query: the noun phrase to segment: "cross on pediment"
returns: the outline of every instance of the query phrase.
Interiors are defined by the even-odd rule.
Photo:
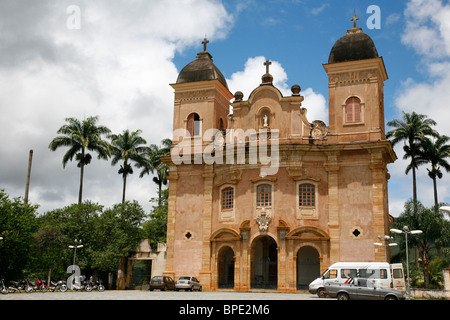
[[[205,37],[203,41],[202,42],[202,43],[204,47],[204,50],[202,50],[206,52],[207,50],[207,44],[209,43],[209,39],[208,41]]]
[[[264,63],[264,64],[266,67],[266,74],[269,74],[269,67],[272,63],[268,58]]]
[[[349,20],[353,21],[353,27],[356,28],[356,21],[360,19],[359,18],[355,13],[352,18]]]

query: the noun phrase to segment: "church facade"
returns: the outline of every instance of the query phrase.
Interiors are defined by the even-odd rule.
[[[387,75],[383,61],[369,36],[354,24],[335,44],[331,50],[328,63],[323,65],[329,80],[329,126],[320,120],[309,121],[306,109],[302,107],[301,87],[293,84],[291,96],[284,96],[273,84],[269,60],[262,67],[261,84],[245,99],[242,92],[231,93],[221,72],[214,64],[204,42],[204,50],[180,72],[174,88],[174,130],[172,154],[162,159],[170,166],[166,269],[164,274],[176,278],[187,274],[200,278],[204,290],[267,290],[290,291],[303,290],[331,264],[338,261],[385,261],[385,247],[374,246],[378,236],[387,234],[392,219],[388,211],[388,164],[397,160],[391,144],[385,137],[383,88]]]

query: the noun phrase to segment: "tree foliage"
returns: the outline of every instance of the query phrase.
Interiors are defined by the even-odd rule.
[[[4,191],[0,189],[0,235],[3,239],[0,242],[0,273],[8,279],[22,278],[22,271],[29,262],[29,257],[31,253],[33,235],[36,229],[35,219],[37,206],[25,205],[22,198],[11,199]]]
[[[391,227],[402,230],[405,225],[411,230],[420,230],[424,233],[415,235],[408,235],[408,247],[418,246],[420,254],[420,262],[423,273],[423,280],[425,288],[429,288],[430,284],[430,263],[436,258],[440,248],[450,246],[450,223],[439,210],[439,206],[428,208],[424,207],[419,201],[414,208],[414,202],[410,200],[405,203],[404,211],[394,222]],[[406,250],[405,240],[405,236],[396,236],[396,240],[403,252]]]
[[[167,225],[168,203],[168,189],[165,189],[160,192],[160,196],[158,198],[154,198],[150,200],[158,205],[153,206],[153,210],[150,214],[150,219],[144,223],[143,228],[143,234],[144,238],[150,239],[150,243],[151,247],[155,250],[159,242],[164,243],[166,242],[167,232]]]

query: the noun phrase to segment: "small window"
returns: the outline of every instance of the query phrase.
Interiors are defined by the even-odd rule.
[[[329,270],[323,275],[324,279],[332,279],[337,278],[338,272],[339,271],[335,269],[331,269]]]
[[[355,269],[341,269],[341,277],[342,279],[353,278],[357,277],[357,270]]]
[[[233,209],[234,195],[234,190],[232,187],[228,187],[222,190],[222,210]]]
[[[396,279],[402,279],[404,278],[403,274],[403,270],[401,269],[393,269],[393,278]]]
[[[385,269],[360,269],[359,276],[359,277],[364,278],[385,279],[387,279],[387,270]]]
[[[345,114],[345,119],[347,123],[357,123],[362,122],[361,110],[361,106],[360,99],[356,97],[351,97],[346,101]]]
[[[302,207],[315,207],[315,186],[312,184],[300,184],[299,187],[299,206]]]
[[[187,131],[189,132],[190,136],[198,136],[200,133],[200,118],[198,114],[196,113],[192,113],[188,116],[187,121]]]
[[[272,186],[268,184],[262,184],[257,187],[257,207],[271,207],[272,203]]]

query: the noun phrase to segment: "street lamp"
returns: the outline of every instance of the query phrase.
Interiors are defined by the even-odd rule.
[[[68,247],[72,249],[74,249],[73,266],[74,269],[76,257],[76,252],[77,248],[81,248],[84,246],[80,244],[82,243],[81,239],[79,240],[75,239],[74,241],[74,245],[69,245]],[[80,243],[78,246],[77,243]]]
[[[384,237],[380,236],[378,236],[379,241],[381,241],[383,237],[385,243],[384,244],[379,242],[375,242],[374,245],[379,246],[384,246],[385,248],[385,258],[386,262],[388,262],[387,253],[387,247],[397,246],[397,243],[386,243],[389,241],[393,240],[393,237],[388,236],[390,235],[385,235]]]
[[[410,281],[409,270],[408,251],[408,234],[416,235],[417,234],[421,234],[422,232],[422,230],[414,230],[410,231],[408,227],[404,225],[403,230],[395,229],[390,229],[390,231],[395,233],[400,234],[404,233],[405,234],[406,246],[406,253],[407,273],[407,295],[409,299],[410,297]]]
[[[449,212],[450,212],[450,206],[441,206],[439,209],[442,211]]]

